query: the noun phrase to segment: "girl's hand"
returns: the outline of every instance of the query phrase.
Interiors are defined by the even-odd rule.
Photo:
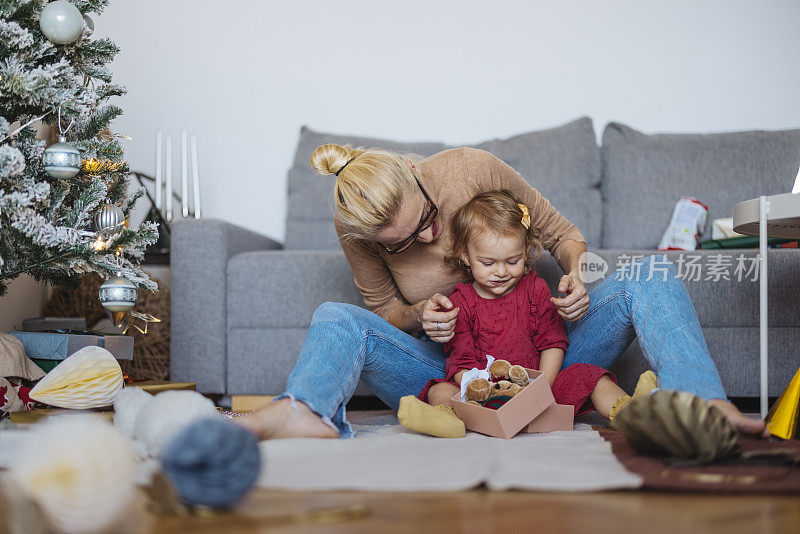
[[[425,301],[421,301],[418,305],[420,321],[423,329],[431,340],[441,343],[449,341],[453,336],[456,319],[459,309],[453,306],[452,302],[446,297],[440,293],[436,293],[429,299]]]
[[[568,321],[576,321],[585,315],[588,310],[589,304],[589,297],[584,284],[576,274],[566,274],[560,279],[558,290],[567,294],[563,297],[557,298],[551,297],[550,300],[555,305],[560,316]]]

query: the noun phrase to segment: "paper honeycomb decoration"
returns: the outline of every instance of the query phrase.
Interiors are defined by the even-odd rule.
[[[9,470],[10,476],[22,493],[36,502],[55,531],[62,534],[84,534],[106,532],[139,532],[131,523],[130,512],[136,507],[138,467],[132,443],[112,426],[94,414],[72,414],[49,418],[45,422],[35,424],[26,434]]]
[[[800,368],[798,370],[789,384],[780,397],[771,408],[767,417],[767,427],[772,435],[785,439],[792,439],[798,437],[798,422],[800,419]]]
[[[123,386],[123,375],[119,364],[108,350],[94,345],[79,350],[64,360],[48,373],[30,392],[30,398],[46,404],[69,409],[85,409],[103,407],[113,404],[114,397]]]

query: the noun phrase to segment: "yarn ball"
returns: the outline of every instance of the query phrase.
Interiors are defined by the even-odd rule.
[[[195,421],[180,432],[165,449],[162,460],[162,468],[173,482],[180,497],[186,504],[221,508],[230,508],[240,501],[251,489],[259,475],[261,467],[261,459],[258,442],[255,436],[237,424],[215,418]]]
[[[118,393],[114,399],[114,425],[124,434],[130,438],[134,438],[134,430],[136,418],[142,408],[153,399],[153,395],[137,387],[125,387]]]
[[[107,531],[123,519],[136,499],[137,466],[133,447],[128,439],[103,419],[93,415],[70,415],[51,418],[45,422],[34,425],[11,463],[9,473],[16,486],[38,504],[49,522],[56,531],[66,533],[89,533]]]
[[[171,390],[157,394],[141,408],[136,418],[134,426],[134,439],[143,445],[145,453],[154,458],[160,458],[165,446],[179,433],[190,424],[198,419],[210,417],[222,418],[212,401],[195,391],[183,390]]]

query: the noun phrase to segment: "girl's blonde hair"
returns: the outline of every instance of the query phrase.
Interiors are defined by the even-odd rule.
[[[531,225],[528,218],[528,229],[524,226],[522,221],[525,214],[520,206],[525,204],[515,194],[508,190],[483,192],[477,195],[456,211],[450,222],[451,243],[445,255],[445,263],[455,269],[469,271],[469,267],[461,258],[466,254],[468,242],[474,237],[484,235],[488,232],[503,236],[524,235],[528,260],[533,260],[541,254],[542,248],[540,231]]]
[[[407,156],[380,149],[353,148],[349,145],[326,144],[318,147],[312,154],[310,160],[311,166],[321,175],[334,175],[338,172],[334,192],[337,214],[340,221],[345,227],[350,238],[372,240],[380,230],[389,226],[398,212],[405,195],[416,188],[414,176],[406,162]]]

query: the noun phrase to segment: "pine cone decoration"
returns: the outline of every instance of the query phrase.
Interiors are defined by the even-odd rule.
[[[637,399],[631,402],[626,409],[615,418],[612,424],[614,428],[622,433],[631,447],[640,453],[655,455],[665,455],[678,459],[690,459],[708,462],[737,455],[740,451],[737,431],[721,412],[705,400],[690,393],[673,391],[659,391],[651,395]]]

